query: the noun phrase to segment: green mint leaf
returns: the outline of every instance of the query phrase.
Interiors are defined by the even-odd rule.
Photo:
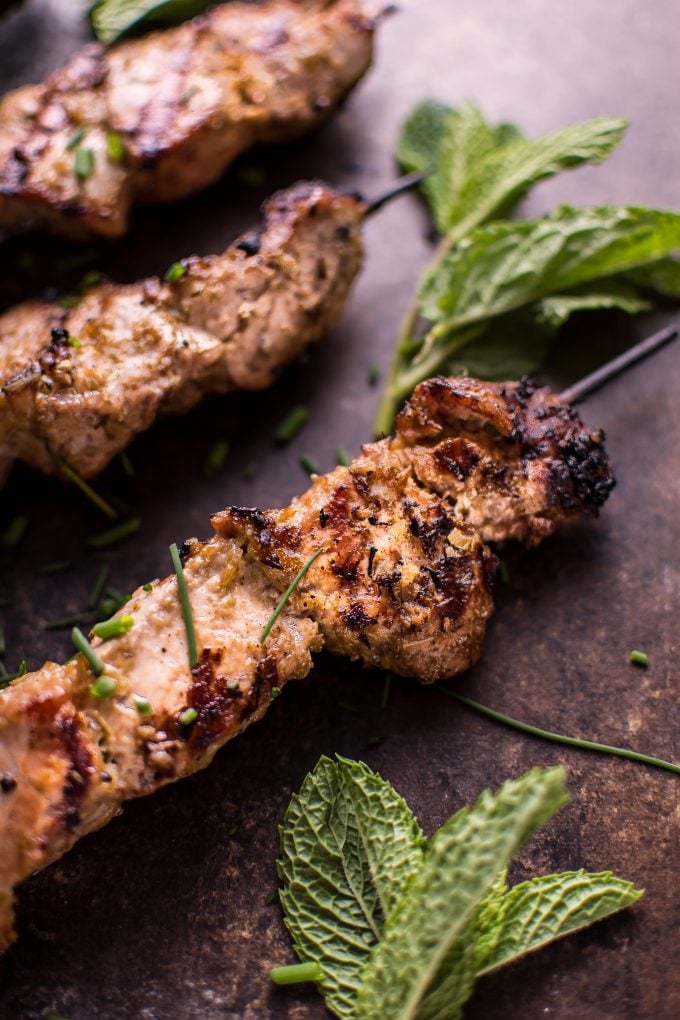
[[[363,968],[380,936],[384,917],[392,911],[403,890],[422,862],[424,837],[410,809],[392,786],[360,762],[322,758],[292,799],[280,831],[281,853],[277,868],[285,886],[280,894],[286,922],[300,960],[319,963],[325,975],[321,987],[328,1007],[337,1017],[351,1018]]]
[[[109,45],[128,32],[147,21],[163,23],[177,23],[197,15],[207,8],[213,0],[100,0],[90,8],[89,15],[95,34],[102,43]]]
[[[421,313],[434,324],[429,340],[430,344],[464,327],[505,313],[548,296],[595,280],[638,268],[666,256],[680,246],[680,214],[637,207],[609,207],[586,209],[561,207],[548,217],[520,222],[500,222],[481,227],[468,236],[425,276],[420,294]]]
[[[416,1013],[417,1020],[454,1020],[462,1015],[462,1008],[472,992],[478,971],[494,950],[501,933],[499,919],[507,888],[507,869],[503,869],[496,879],[489,893],[476,910],[475,915],[460,938],[456,940],[440,969],[431,987]]]
[[[473,808],[461,810],[434,835],[422,866],[407,885],[403,896],[385,923],[382,939],[372,953],[357,994],[355,1020],[410,1020],[417,1017],[444,962],[456,959],[456,988],[449,989],[452,1017],[471,993],[474,980],[474,956],[465,952],[465,935],[483,901],[488,897],[500,873],[527,837],[567,800],[562,768],[533,770],[517,780],[506,782],[497,793],[484,792]]]
[[[535,184],[561,171],[587,163],[600,163],[607,159],[620,142],[627,125],[624,119],[603,117],[576,124],[533,140],[518,139],[491,152],[476,165],[472,166],[467,181],[447,211],[445,232],[454,231],[459,238],[475,227],[509,213]]]
[[[633,285],[652,290],[665,297],[672,298],[680,298],[680,261],[672,258],[665,258],[644,267],[634,270],[627,274],[627,277]]]
[[[638,297],[634,288],[618,280],[589,285],[595,289],[569,292],[548,297],[534,304],[494,319],[481,335],[474,333],[466,343],[457,346],[455,353],[438,369],[448,375],[468,374],[475,378],[502,381],[537,372],[542,366],[558,331],[574,313],[581,312],[615,309],[634,314],[651,309],[650,303]],[[456,338],[450,337],[451,347]]]
[[[643,894],[643,890],[636,890],[631,883],[617,878],[609,872],[590,874],[581,870],[532,879],[513,888],[504,897],[499,913],[492,925],[496,924],[497,936],[493,948],[487,953],[479,969],[480,975],[488,973],[515,960],[523,955],[625,908],[635,903]]]
[[[486,121],[478,108],[468,103],[454,109],[433,101],[427,101],[418,105],[404,124],[396,151],[397,161],[408,171],[433,170],[422,186],[435,223],[440,233],[461,236],[483,223],[506,214],[524,197],[534,184],[559,172],[586,163],[603,162],[619,143],[627,126],[622,118],[602,117],[579,123],[532,140],[525,139],[515,125],[503,124],[494,127]]]
[[[418,105],[404,124],[396,152],[396,158],[403,168],[410,172],[433,171],[423,183],[422,190],[428,202],[435,224],[441,233],[446,233],[451,224],[451,210],[468,187],[470,180],[485,157],[522,136],[514,125],[501,125],[496,129],[486,121],[478,108],[467,102],[457,109],[429,100]]]

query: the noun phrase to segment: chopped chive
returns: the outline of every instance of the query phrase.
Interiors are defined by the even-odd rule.
[[[169,283],[173,283],[178,281],[184,277],[187,272],[187,268],[180,262],[175,262],[169,267],[164,276],[165,281]]]
[[[192,86],[184,92],[179,98],[179,102],[181,105],[185,105],[189,103],[193,96],[199,93],[200,89],[196,86]]]
[[[300,464],[307,473],[309,475],[317,475],[321,473],[318,465],[314,459],[304,454],[300,459]]]
[[[13,548],[17,546],[23,537],[29,522],[27,517],[23,515],[16,515],[8,526],[2,536],[0,543],[4,548]]]
[[[228,835],[231,837],[235,836],[238,832],[240,827],[238,824],[233,824],[228,831]]]
[[[106,619],[110,617],[121,608],[124,603],[124,601],[120,599],[116,599],[110,596],[106,596],[99,604],[98,609],[99,615]]]
[[[203,467],[203,475],[206,480],[211,480],[217,477],[223,467],[229,452],[230,447],[227,440],[223,439],[215,442],[208,454]]]
[[[58,462],[61,473],[69,480],[75,484],[87,498],[105,514],[114,520],[118,515],[115,509],[94,490],[73,468],[60,458],[58,458]]]
[[[234,680],[230,680],[227,684],[227,688],[231,693],[235,692],[240,691],[240,685],[238,681]]]
[[[134,468],[130,459],[126,451],[122,451],[120,455],[120,462],[126,476],[130,478],[135,475]]]
[[[130,631],[134,624],[134,620],[132,616],[128,615],[124,615],[118,618],[102,621],[94,625],[91,632],[97,637],[103,640],[107,640],[122,636]]]
[[[145,583],[142,587],[145,592],[151,592],[153,589],[153,585],[149,583]]]
[[[94,169],[95,161],[95,156],[92,149],[76,148],[74,156],[74,172],[77,178],[82,182],[86,181],[91,175]]]
[[[287,985],[310,982],[319,982],[323,980],[324,974],[319,964],[315,962],[307,962],[281,967],[274,968],[270,970],[270,977],[274,984],[279,985]]]
[[[281,688],[277,686],[273,686],[271,689],[271,696],[272,700],[273,700],[278,697],[281,693]]]
[[[94,610],[100,602],[110,570],[110,564],[104,563],[100,569],[90,594],[87,605],[87,610]]]
[[[59,299],[58,304],[62,309],[68,310],[76,307],[81,302],[81,295],[65,295]]]
[[[349,467],[351,463],[351,458],[347,450],[344,447],[340,446],[336,448],[336,460],[338,465],[346,467]]]
[[[297,573],[283,594],[273,613],[260,636],[259,643],[263,644],[290,597],[306,573],[321,554],[326,550],[322,547],[307,560]]]
[[[184,726],[189,726],[198,718],[198,711],[194,708],[188,708],[180,714],[179,719],[180,724]]]
[[[5,674],[0,679],[0,690],[3,689],[16,679],[24,676],[27,672],[27,663],[25,659],[21,661],[18,671],[11,674]]]
[[[71,561],[57,561],[47,562],[38,566],[36,573],[43,575],[49,575],[63,573],[69,571],[72,566]]]
[[[140,715],[147,715],[152,713],[152,707],[150,702],[146,697],[133,693],[132,698],[135,707]]]
[[[182,563],[176,543],[170,545],[170,553],[177,579],[177,584],[184,620],[186,632],[189,663],[191,670],[195,667],[198,661],[198,657],[195,630],[189,597]]]
[[[78,627],[74,627],[71,633],[72,640],[75,647],[83,654],[93,671],[98,675],[103,674],[105,668],[103,663],[91,646],[88,640]]]
[[[136,533],[141,526],[141,518],[137,517],[123,522],[105,531],[92,536],[86,540],[86,544],[91,548],[101,549],[117,542]]]
[[[6,652],[6,644],[4,630],[3,626],[0,623],[0,656],[4,656]]]
[[[645,667],[649,665],[649,658],[647,654],[638,650],[634,650],[630,652],[629,661],[633,664]]]
[[[366,745],[368,749],[376,748],[385,742],[385,737],[376,735],[368,738]]]
[[[506,584],[509,580],[509,574],[506,562],[501,559],[498,563],[497,571],[500,582]]]
[[[657,767],[680,774],[680,765],[627,749],[555,733],[517,720],[487,707],[437,683],[435,689],[494,721],[545,740],[585,750],[608,754]]]
[[[338,701],[338,706],[344,710],[354,714],[358,714],[362,711],[358,706],[352,703],[344,701]]]
[[[124,156],[124,147],[122,138],[117,132],[108,132],[106,138],[107,153],[110,159],[115,162],[121,162]]]
[[[309,417],[309,411],[303,406],[299,405],[291,409],[291,410],[275,431],[274,436],[276,443],[282,445],[288,443],[296,436],[306,423]]]
[[[265,898],[264,903],[268,906],[278,902],[279,898],[279,894],[278,890],[272,890]]]
[[[97,270],[93,269],[85,273],[79,284],[79,290],[86,290],[98,284],[101,280],[101,273]]]
[[[66,151],[71,151],[75,149],[79,146],[85,135],[85,128],[81,126],[75,133],[69,141],[66,146]]]
[[[79,348],[82,346],[81,341],[77,338],[69,334],[67,341],[68,345],[74,348]]]
[[[387,707],[391,690],[392,677],[392,673],[387,673],[384,682],[380,706],[384,711]]]
[[[44,625],[44,631],[52,631],[71,628],[75,625],[88,623],[92,621],[94,614],[91,610],[70,615],[50,621]]]
[[[255,462],[251,460],[246,466],[243,470],[242,474],[243,478],[247,480],[251,480],[256,474],[257,466]]]
[[[102,675],[90,686],[89,690],[90,694],[98,698],[107,698],[113,693],[117,685],[117,681],[109,676]]]
[[[369,367],[367,373],[367,381],[369,386],[374,387],[377,385],[380,379],[380,371],[378,365],[373,362]]]

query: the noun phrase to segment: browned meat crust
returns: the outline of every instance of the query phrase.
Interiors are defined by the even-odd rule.
[[[111,698],[98,699],[89,692],[94,676],[82,655],[64,666],[49,663],[0,691],[0,952],[13,940],[13,888],[35,870],[60,856],[81,836],[108,822],[124,800],[145,794],[205,766],[220,747],[260,716],[286,682],[309,673],[313,653],[323,647],[366,664],[430,682],[456,675],[477,661],[493,606],[490,592],[495,560],[469,519],[478,516],[482,530],[492,531],[491,508],[498,507],[502,522],[491,537],[516,536],[533,541],[580,513],[592,513],[605,498],[612,484],[599,434],[586,432],[575,414],[546,390],[535,390],[527,383],[496,385],[456,379],[433,379],[421,385],[399,419],[397,436],[366,446],[351,466],[314,479],[308,491],[284,510],[268,511],[231,507],[212,518],[217,534],[206,543],[188,542],[185,569],[200,654],[196,667],[188,668],[186,635],[174,576],[137,590],[121,612],[132,615],[135,624],[122,638],[93,644],[116,688]],[[322,550],[300,582],[264,643],[259,638],[280,596],[303,565]],[[465,478],[475,488],[465,503],[461,483]],[[479,467],[495,464],[488,487]],[[187,707],[197,712],[191,724],[181,722]],[[139,714],[139,697],[149,700],[149,712]],[[467,512],[467,523],[456,516],[460,507]]]
[[[28,303],[0,316],[0,481],[16,457],[47,473],[58,473],[63,461],[84,477],[92,478],[141,431],[149,427],[160,413],[185,413],[209,393],[265,388],[311,342],[320,338],[338,320],[362,258],[360,231],[365,207],[355,198],[338,194],[323,184],[305,182],[275,196],[265,204],[263,230],[246,232],[222,256],[184,259],[185,274],[173,284],[154,278],[126,286],[107,284],[90,289],[77,307],[67,311],[56,305]]]
[[[364,14],[361,0],[270,0],[259,5],[229,2],[188,23],[107,49],[88,45],[42,84],[23,87],[6,96],[0,110],[0,227],[9,230],[38,227],[79,238],[90,234],[116,237],[126,233],[130,209],[135,202],[165,202],[184,197],[216,181],[239,154],[254,145],[295,138],[321,122],[367,71],[371,61],[374,21]]]
[[[396,436],[389,445],[390,455],[411,466],[420,482],[447,497],[456,515],[474,527],[485,541],[520,540],[530,545],[538,543],[560,524],[583,515],[596,516],[615,484],[604,445],[604,432],[585,428],[575,410],[546,388],[538,388],[528,379],[503,384],[439,377],[421,383],[397,419]],[[381,443],[374,448],[383,451]]]

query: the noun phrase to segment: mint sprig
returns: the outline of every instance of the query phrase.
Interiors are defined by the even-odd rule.
[[[399,794],[365,765],[339,758],[335,761],[323,757],[291,800],[280,831],[281,855],[277,868],[284,885],[280,895],[287,925],[301,961],[319,961],[325,974],[321,986],[328,1007],[338,1017],[351,1018],[362,971],[373,946],[378,942],[385,917],[394,909],[406,884],[422,863],[425,840],[415,817]]]
[[[90,7],[89,16],[95,34],[100,41],[107,45],[116,41],[121,37],[146,22],[153,22],[161,24],[175,24],[202,13],[214,0],[98,0]]]
[[[414,815],[392,787],[363,764],[340,758],[323,758],[291,801],[281,831],[280,875],[284,883],[280,898],[300,961],[319,966],[312,971],[331,1013],[346,1020],[430,1020],[459,1017],[478,977],[635,902],[642,893],[609,873],[568,872],[534,879],[508,890],[506,883],[507,865],[526,838],[567,800],[562,768],[536,769],[503,784],[496,793],[484,792],[473,807],[460,809],[426,844]]]
[[[591,209],[558,208],[549,216],[529,221],[503,221],[535,184],[566,169],[607,159],[621,140],[627,122],[617,118],[596,118],[529,141],[513,124],[490,125],[471,103],[456,109],[428,101],[417,107],[404,125],[397,149],[397,159],[407,171],[432,170],[421,188],[441,238],[433,263],[426,271],[402,326],[375,424],[376,434],[389,433],[398,407],[420,381],[436,373],[470,373],[489,380],[509,378],[539,369],[561,326],[575,313],[613,307],[632,315],[650,308],[645,292],[654,291],[672,297],[680,296],[680,264],[669,257],[679,246],[680,216],[672,212],[626,207]]]

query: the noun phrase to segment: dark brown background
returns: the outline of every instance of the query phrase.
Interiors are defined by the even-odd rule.
[[[680,1015],[678,903],[678,776],[529,739],[482,720],[439,694],[404,682],[394,686],[387,709],[380,710],[382,678],[346,663],[322,659],[312,678],[288,688],[264,721],[223,752],[207,772],[126,809],[122,817],[21,889],[18,944],[0,964],[0,1017],[41,1018],[50,1010],[70,1018],[321,1018],[325,1011],[313,991],[271,989],[267,968],[294,959],[277,907],[264,904],[275,883],[276,827],[291,793],[323,752],[362,758],[393,782],[430,832],[464,802],[535,764],[563,762],[568,768],[572,802],[521,854],[515,878],[566,868],[612,869],[648,890],[637,908],[480,983],[466,1014],[470,1020],[668,1018]],[[604,168],[582,170],[536,190],[528,209],[537,213],[560,201],[633,201],[680,207],[677,44],[680,10],[674,0],[593,4],[587,0],[478,0],[474,3],[407,0],[380,32],[377,64],[369,78],[329,127],[300,145],[247,159],[268,173],[263,187],[246,187],[234,171],[221,185],[181,206],[139,213],[128,241],[101,252],[24,241],[0,248],[1,300],[6,303],[54,284],[69,288],[91,264],[125,280],[161,270],[181,255],[219,250],[252,219],[265,193],[300,176],[319,175],[373,194],[393,176],[391,152],[399,123],[414,102],[430,94],[453,102],[474,98],[492,119],[515,119],[531,133],[597,114],[625,114],[633,123],[623,147]],[[459,683],[460,690],[529,721],[680,760],[680,715],[677,702],[679,413],[680,348],[665,351],[588,403],[587,418],[606,428],[620,483],[599,522],[582,525],[531,553],[510,555],[511,582],[500,593],[482,664]],[[208,513],[228,503],[279,506],[306,485],[297,457],[309,452],[327,469],[340,442],[354,452],[368,436],[378,394],[366,384],[366,367],[375,359],[386,366],[401,314],[428,251],[424,216],[414,199],[404,199],[367,226],[367,266],[340,328],[269,394],[211,402],[185,420],[163,422],[130,449],[137,474],[130,483],[113,467],[101,484],[143,514],[143,529],[112,562],[112,582],[123,590],[169,570],[167,543],[209,533]],[[105,524],[76,494],[19,467],[1,496],[0,527],[19,511],[31,516],[26,540],[0,562],[0,593],[16,600],[4,616],[10,668],[25,654],[31,667],[69,653],[68,637],[42,631],[44,621],[82,608],[99,565],[84,551],[83,538]],[[0,26],[0,83],[6,88],[43,75],[85,39],[78,0],[34,0]],[[551,372],[557,382],[569,381],[662,320],[657,316],[631,324],[620,316],[579,324],[565,335]],[[278,452],[271,443],[272,428],[296,401],[310,406],[310,425],[289,448]],[[225,435],[233,443],[227,471],[211,484],[201,480],[201,464],[213,441]],[[54,578],[36,576],[37,563],[72,558],[74,572]],[[640,672],[626,662],[633,646],[649,651],[650,669]],[[241,470],[251,459],[259,463],[256,478],[245,482]],[[366,746],[373,735],[386,738],[377,749]],[[38,258],[33,270],[26,268],[26,252]]]

